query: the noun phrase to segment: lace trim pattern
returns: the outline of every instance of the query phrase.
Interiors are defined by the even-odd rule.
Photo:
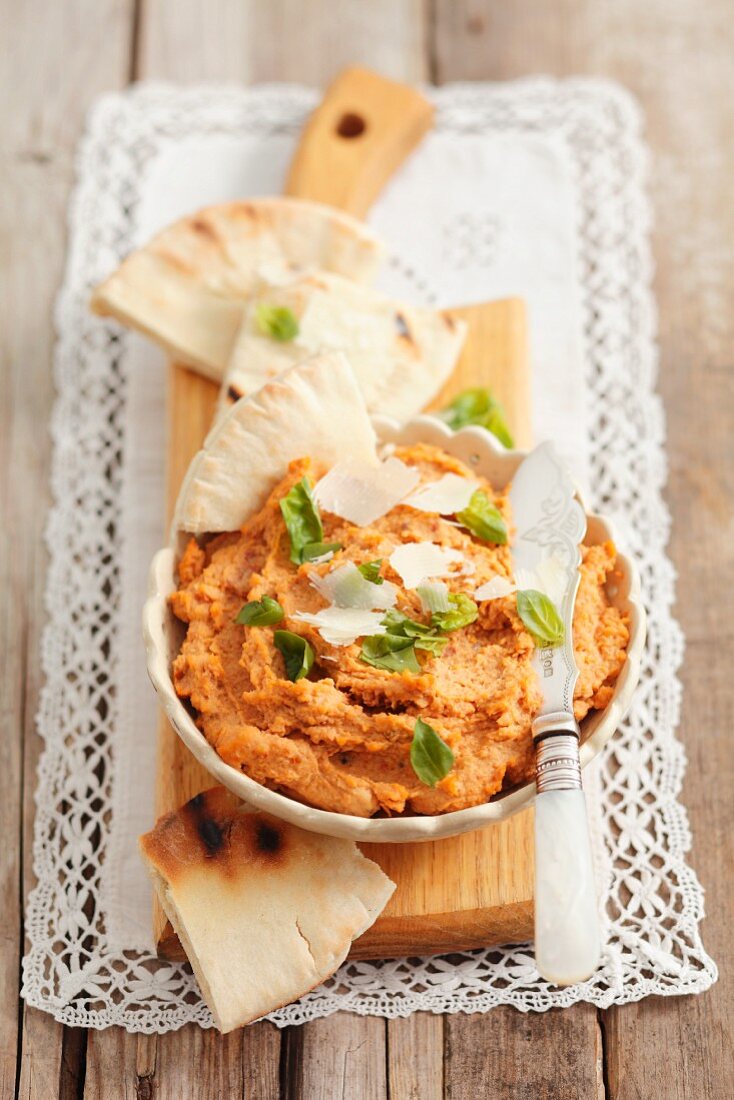
[[[603,828],[609,866],[605,897],[610,939],[601,968],[589,981],[560,991],[541,981],[528,946],[460,953],[450,957],[348,963],[324,986],[270,1016],[279,1025],[303,1022],[341,1009],[390,1017],[426,1010],[435,1012],[484,1011],[499,1003],[537,1011],[585,1000],[602,1007],[656,995],[703,991],[716,979],[716,968],[700,943],[703,891],[684,857],[691,843],[686,814],[677,800],[685,765],[684,751],[674,734],[680,711],[681,633],[671,614],[675,573],[665,553],[670,521],[661,493],[666,478],[663,411],[654,389],[657,363],[648,235],[650,215],[643,187],[647,169],[637,107],[619,87],[602,81],[533,79],[504,85],[456,85],[429,92],[438,107],[438,129],[462,135],[502,131],[556,134],[568,147],[576,175],[585,361],[588,375],[593,504],[617,521],[640,564],[649,612],[649,641],[636,705],[602,759]],[[28,1002],[72,1026],[103,1027],[115,1024],[140,1032],[160,1032],[192,1022],[213,1025],[188,968],[136,951],[112,952],[106,942],[100,882],[109,824],[116,716],[120,701],[116,679],[116,620],[120,602],[116,503],[125,462],[126,334],[89,316],[88,291],[134,242],[136,206],[147,166],[163,144],[195,134],[296,133],[315,101],[315,92],[281,84],[251,89],[146,85],[103,98],[93,112],[78,158],[78,183],[70,211],[70,254],[56,312],[57,342],[54,370],[58,394],[52,420],[54,505],[46,528],[50,555],[42,661],[45,678],[37,723],[45,745],[39,768],[34,846],[36,885],[29,898],[26,925],[30,947],[23,966],[23,993]],[[469,248],[478,232],[468,211],[462,233],[452,234],[453,249]],[[502,230],[498,225],[483,226],[479,243],[489,262]]]

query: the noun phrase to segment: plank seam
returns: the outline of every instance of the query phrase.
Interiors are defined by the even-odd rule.
[[[19,926],[17,972],[18,1006],[17,1014],[15,1096],[15,1100],[19,1099],[22,1067],[24,1019],[24,1003],[20,993],[22,985],[22,966],[25,944],[25,905],[24,872],[26,852],[24,830],[24,812],[26,789],[25,744],[27,711],[26,688],[28,681],[29,656],[28,652],[29,630],[27,617],[24,615],[22,626],[22,643],[20,651],[25,657],[21,671],[22,683],[19,701],[19,727],[20,741],[19,766],[19,784],[20,800],[18,810],[18,830],[19,844],[17,905]]]
[[[610,1083],[608,1057],[608,1038],[606,1026],[606,1014],[605,1010],[597,1008],[597,1025],[599,1033],[599,1040],[601,1048],[601,1066],[602,1074],[600,1084],[599,1100],[611,1100],[612,1094]]]
[[[425,0],[424,10],[425,16],[425,61],[429,83],[438,84],[438,35],[437,26],[438,20],[436,0]]]

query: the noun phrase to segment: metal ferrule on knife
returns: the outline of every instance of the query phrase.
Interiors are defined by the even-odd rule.
[[[578,737],[573,733],[564,732],[560,733],[550,733],[536,740],[536,788],[538,794],[555,790],[577,790],[582,788]]]
[[[536,748],[536,786],[538,794],[551,790],[573,790],[582,788],[579,748],[580,729],[573,715],[565,711],[557,711],[539,715],[533,722],[532,733]]]

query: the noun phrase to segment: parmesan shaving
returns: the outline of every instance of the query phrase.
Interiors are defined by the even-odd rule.
[[[292,619],[313,625],[327,644],[338,647],[352,645],[358,637],[372,636],[378,634],[384,634],[386,630],[382,623],[385,611],[335,607],[331,606],[323,609],[316,613],[297,612],[292,615]]]
[[[393,456],[374,466],[351,458],[338,462],[317,484],[314,491],[315,499],[322,510],[339,516],[358,526],[366,526],[385,515],[409,495],[419,482],[420,473]]]
[[[450,565],[464,563],[464,555],[459,551],[429,542],[417,542],[398,546],[391,554],[389,560],[391,566],[400,576],[406,588],[413,589],[427,579],[448,576],[452,573]]]
[[[417,510],[444,515],[454,515],[468,506],[474,492],[480,487],[478,482],[452,473],[447,473],[437,480],[422,486],[404,502]]]
[[[435,581],[426,581],[419,585],[417,591],[420,599],[423,612],[446,612],[450,610],[449,591],[447,585],[441,580]]]
[[[517,588],[521,590],[534,589],[546,595],[555,605],[560,606],[566,590],[566,583],[567,579],[565,566],[559,555],[551,553],[542,559],[533,570],[518,569],[516,573]]]
[[[557,554],[550,554],[541,560],[534,569],[517,569],[514,584],[501,575],[495,575],[474,592],[475,599],[486,601],[504,597],[520,590],[536,590],[544,594],[559,607],[564,595],[566,586],[566,571],[562,561]]]
[[[345,609],[374,610],[378,609],[385,610],[394,606],[397,599],[397,587],[386,581],[378,585],[366,579],[354,563],[349,560],[323,576],[315,572],[308,574],[311,584],[329,604]]]
[[[513,584],[506,578],[500,575],[496,575],[479,587],[474,593],[474,598],[481,601],[489,601],[509,595],[517,590],[517,585]]]

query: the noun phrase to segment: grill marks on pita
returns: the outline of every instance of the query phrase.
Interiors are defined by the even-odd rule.
[[[201,793],[175,812],[165,815],[140,841],[140,849],[163,906],[182,943],[216,1023],[222,1032],[234,1029],[301,996],[333,974],[347,955],[352,942],[374,922],[394,891],[394,883],[350,841],[310,833],[263,813],[248,811],[239,800],[222,786]]]
[[[435,310],[408,305],[332,272],[323,271],[299,276],[278,285],[265,285],[252,299],[245,309],[226,372],[220,400],[220,411],[227,408],[238,394],[254,393],[264,382],[311,354],[339,351],[348,357],[369,412],[405,419],[420,412],[440,390],[456,365],[467,332],[465,322]],[[291,340],[277,341],[264,332],[258,318],[263,308],[284,310],[295,320],[297,328]]]
[[[351,280],[372,282],[384,253],[383,245],[360,221],[325,205],[293,198],[273,198],[221,204],[203,209],[170,225],[133,253],[94,291],[90,304],[95,313],[112,317],[149,337],[178,361],[217,381],[222,379],[246,302],[264,281],[286,282],[314,268],[334,272]]]
[[[237,402],[215,426],[187,470],[175,510],[174,529],[195,534],[234,531],[241,527],[264,503],[292,460],[308,455],[327,466],[332,466],[346,453],[365,463],[376,463],[376,437],[355,378],[346,357],[337,351],[315,356],[285,371],[251,396]]]

